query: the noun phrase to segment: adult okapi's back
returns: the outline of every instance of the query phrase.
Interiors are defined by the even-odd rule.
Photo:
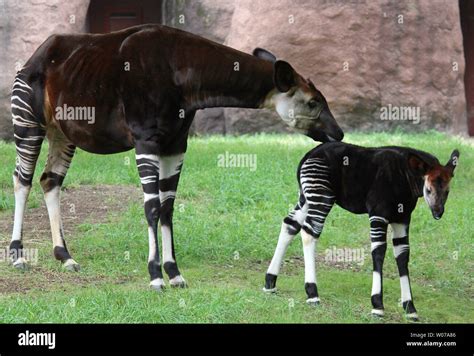
[[[149,236],[149,270],[153,287],[160,290],[164,285],[157,239],[157,223],[161,220],[162,230],[164,267],[170,278],[170,285],[185,286],[176,264],[173,243],[172,216],[175,195],[186,149],[188,132],[196,110],[211,107],[274,108],[288,125],[319,141],[342,140],[343,134],[332,116],[325,99],[310,80],[302,78],[287,62],[277,60],[269,51],[257,49],[250,55],[186,32],[159,25],[143,25],[108,34],[53,35],[43,43],[17,75],[12,92],[12,111],[18,162],[14,175],[15,195],[15,224],[10,248],[15,266],[24,268],[27,262],[22,255],[22,225],[26,201],[30,190],[35,166],[44,136],[49,140],[48,162],[40,181],[44,192],[51,225],[55,257],[63,262],[67,269],[78,270],[79,266],[69,254],[63,236],[59,204],[59,191],[77,146],[92,153],[109,154],[135,148],[138,169],[144,193],[145,207]]]

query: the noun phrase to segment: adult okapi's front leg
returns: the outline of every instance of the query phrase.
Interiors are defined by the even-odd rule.
[[[159,190],[160,199],[161,203],[160,218],[162,237],[163,259],[163,264],[165,271],[169,277],[170,286],[175,287],[186,287],[186,283],[179,271],[176,260],[174,247],[173,228],[172,220],[176,193],[184,158],[184,153],[168,156],[159,156],[160,163]]]
[[[371,215],[369,219],[370,223],[371,251],[373,262],[373,276],[371,298],[373,308],[372,310],[372,314],[378,316],[384,316],[383,295],[383,284],[382,279],[383,265],[387,247],[386,238],[388,222],[385,218],[375,215]]]
[[[150,276],[150,286],[157,291],[161,291],[165,285],[162,272],[157,235],[157,231],[158,221],[160,217],[159,179],[159,159],[156,154],[146,153],[149,150],[145,150],[139,145],[137,145],[136,154],[136,162],[144,194],[144,205],[145,215],[148,226],[149,252],[148,261],[148,268]]]
[[[61,261],[64,268],[70,271],[79,271],[80,267],[78,263],[72,258],[67,248],[64,236],[60,208],[60,189],[61,187],[75,152],[76,147],[67,140],[62,134],[53,131],[53,133],[48,132],[49,150],[47,163],[44,171],[40,179],[40,182],[44,193],[44,197],[50,221],[53,245],[53,252],[56,259]]]
[[[418,320],[418,315],[413,302],[410,284],[408,268],[410,250],[409,245],[409,224],[396,224],[391,224],[393,232],[393,249],[399,271],[401,291],[401,297],[402,305],[406,313],[407,318],[414,320]]]

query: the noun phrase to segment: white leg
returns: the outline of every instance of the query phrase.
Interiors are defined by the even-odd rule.
[[[22,255],[22,233],[24,216],[26,208],[26,203],[32,186],[25,186],[21,184],[16,176],[13,176],[14,191],[15,199],[15,205],[14,224],[10,247],[10,251],[13,262],[13,266],[17,268],[22,269],[26,268],[27,261]]]
[[[316,304],[320,301],[317,291],[316,268],[316,249],[317,239],[315,238],[304,230],[301,231],[303,247],[305,268],[305,288],[308,296],[307,303]]]
[[[179,271],[176,260],[174,248],[173,231],[173,225],[172,221],[173,215],[174,205],[180,174],[184,159],[184,153],[171,156],[159,156],[160,164],[160,191],[159,193],[161,206],[160,213],[160,219],[162,236],[163,256],[163,266],[169,278],[170,287],[186,287],[186,282]]]

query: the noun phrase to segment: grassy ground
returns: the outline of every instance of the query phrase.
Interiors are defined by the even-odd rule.
[[[141,203],[136,198],[124,203],[131,189],[121,189],[123,185],[135,186],[139,197],[139,182],[132,152],[108,156],[91,155],[82,151],[77,153],[65,182],[66,189],[80,191],[84,185],[116,185],[115,195],[107,198],[122,207],[112,209],[98,222],[93,210],[87,219],[77,221],[72,233],[66,236],[69,248],[83,269],[76,275],[64,272],[53,258],[49,233],[29,242],[30,226],[25,226],[25,247],[39,248],[39,262],[27,272],[16,271],[5,261],[0,262],[0,322],[258,322],[360,323],[381,321],[370,318],[371,263],[368,216],[356,216],[336,207],[330,214],[318,247],[318,283],[322,304],[316,308],[305,305],[301,244],[298,239],[290,246],[278,285],[280,293],[266,296],[261,291],[265,271],[274,251],[282,219],[297,199],[295,172],[299,159],[315,144],[303,136],[263,136],[191,138],[176,203],[175,224],[177,256],[180,268],[191,287],[185,290],[166,290],[162,295],[149,290],[146,266],[148,244]],[[420,201],[412,219],[410,269],[415,303],[423,322],[474,322],[473,281],[473,231],[471,223],[474,200],[472,181],[474,174],[474,147],[465,141],[434,132],[423,134],[386,133],[372,134],[348,134],[346,141],[368,146],[391,145],[407,145],[433,153],[444,163],[454,148],[459,148],[461,155],[443,220],[435,221],[424,202]],[[13,205],[11,174],[15,158],[13,144],[0,143],[0,219],[6,227],[0,230],[0,247],[7,248],[10,239]],[[386,312],[383,322],[405,322],[399,302],[399,281],[393,256],[390,248],[386,257],[384,285]],[[257,170],[217,167],[217,156],[226,152],[257,154]],[[365,249],[364,263],[333,263],[325,261],[325,251],[334,247]],[[42,192],[36,183],[28,206],[41,212]],[[43,149],[36,177],[36,182],[44,165],[46,153]],[[76,204],[77,214],[86,213]],[[84,193],[83,200],[92,199]]]

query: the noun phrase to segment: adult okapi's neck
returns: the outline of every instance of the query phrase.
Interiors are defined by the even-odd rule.
[[[259,108],[263,106],[268,95],[275,87],[273,80],[273,67],[272,63],[227,47],[220,46],[212,50],[206,49],[192,58],[188,57],[188,62],[175,73],[175,82],[182,88],[188,109],[199,109],[215,107],[228,107]]]

